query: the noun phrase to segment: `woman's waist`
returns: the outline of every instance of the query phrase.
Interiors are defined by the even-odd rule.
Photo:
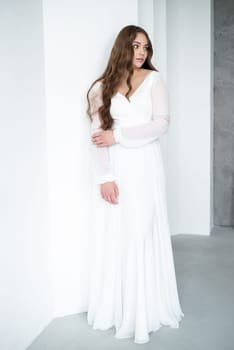
[[[146,153],[150,153],[152,154],[154,152],[155,148],[161,147],[160,145],[160,141],[161,140],[157,139],[153,141],[139,146],[137,147],[128,147],[124,146],[119,143],[114,144],[110,146],[109,147],[110,155],[113,156],[123,156],[128,155],[131,157],[132,154],[141,155],[144,157],[144,156]]]
[[[125,119],[114,119],[113,126],[113,128],[117,126],[120,127],[129,127],[143,124],[152,121],[152,119],[150,118],[127,118]]]

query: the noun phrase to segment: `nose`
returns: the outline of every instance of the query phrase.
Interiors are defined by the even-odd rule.
[[[145,54],[144,48],[142,48],[140,49],[140,53],[143,57]]]

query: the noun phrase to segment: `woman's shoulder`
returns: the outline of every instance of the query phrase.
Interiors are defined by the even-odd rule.
[[[149,73],[147,74],[151,74],[155,76],[160,76],[160,72],[157,70],[153,70],[149,69],[148,71]]]
[[[100,88],[102,84],[103,83],[99,80],[98,80],[94,82],[91,87],[89,91],[89,96],[92,98],[98,96],[96,95],[100,95]]]
[[[160,72],[157,70],[147,70],[151,73],[147,73],[151,76],[153,82],[155,83],[161,80],[162,80],[162,76]]]
[[[143,70],[142,73],[143,78],[145,78],[149,76],[149,77],[152,82],[153,79],[153,81],[158,79],[160,76],[160,75],[159,71],[152,69],[141,69]]]
[[[104,79],[99,79],[101,80],[97,80],[94,85],[95,87],[99,87],[101,84],[102,86],[102,82],[103,84]]]
[[[103,79],[99,80],[97,80],[94,84],[93,86],[98,87],[103,83]]]

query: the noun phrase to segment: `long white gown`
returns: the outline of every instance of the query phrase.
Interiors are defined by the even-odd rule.
[[[130,97],[130,102],[119,91],[111,100],[111,107],[110,111],[114,121],[113,127],[116,144],[104,147],[91,146],[92,174],[93,181],[91,223],[89,261],[89,299],[87,317],[88,324],[95,329],[104,330],[115,326],[115,338],[121,338],[133,337],[135,343],[141,344],[150,341],[149,333],[157,330],[163,325],[167,325],[173,328],[179,328],[179,322],[184,315],[181,308],[178,296],[167,210],[164,170],[159,138],[167,131],[169,123],[168,99],[167,90],[159,72],[149,71],[145,79]],[[97,81],[90,92],[93,120],[91,124],[91,134],[100,130],[100,121],[97,109],[102,103],[102,83]],[[119,189],[118,204],[111,204],[103,199],[100,192],[100,184],[108,181],[115,181]]]

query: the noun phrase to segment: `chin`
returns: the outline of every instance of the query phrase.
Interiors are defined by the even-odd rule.
[[[134,68],[141,68],[143,66],[144,62],[142,63],[137,62],[134,64]]]

